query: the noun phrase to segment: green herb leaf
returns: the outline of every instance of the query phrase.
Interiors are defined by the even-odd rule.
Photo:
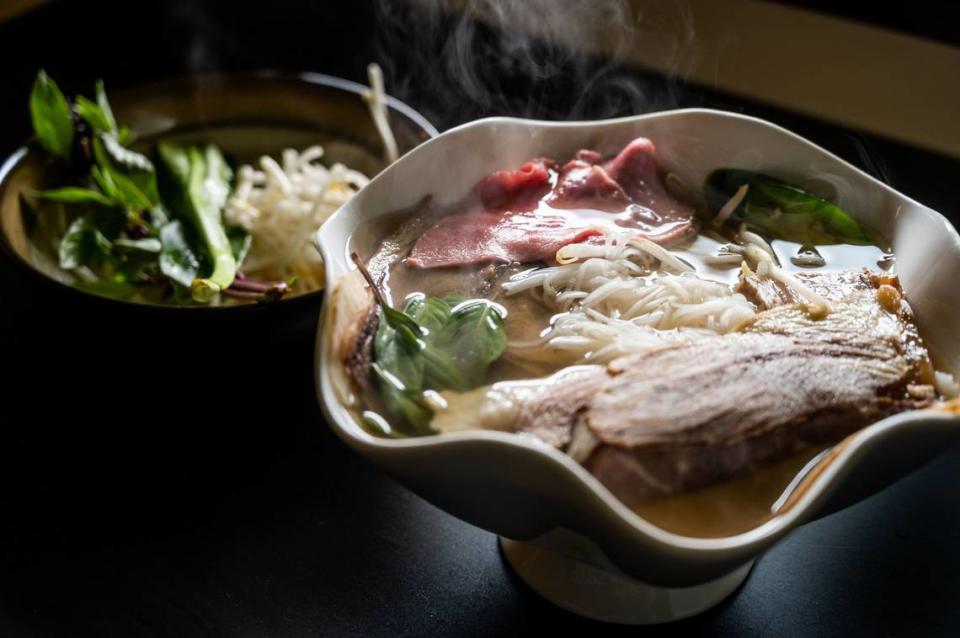
[[[117,122],[114,116],[112,108],[107,97],[103,80],[97,80],[95,85],[96,101],[102,112],[106,121],[109,126],[108,130],[114,132],[119,132]],[[123,141],[123,135],[119,138]],[[129,135],[129,128],[127,132]]]
[[[182,224],[178,219],[163,226],[160,232],[160,239],[162,246],[158,262],[162,273],[170,280],[189,289],[194,279],[198,278],[202,266],[201,261],[194,249]]]
[[[745,223],[748,227],[769,237],[812,246],[842,243],[861,245],[877,244],[879,238],[838,206],[794,185],[767,175],[739,169],[717,169],[708,177],[705,189],[706,201],[718,211],[742,185],[748,185],[746,196],[728,220],[734,224]]]
[[[503,324],[505,313],[501,307],[485,299],[478,299],[462,302],[460,296],[432,297],[416,295],[409,299],[403,313],[391,307],[358,254],[353,252],[351,256],[373,293],[380,310],[378,329],[374,339],[372,373],[377,380],[382,402],[388,416],[393,423],[415,429],[415,433],[428,433],[432,411],[425,397],[424,390],[452,389],[462,391],[483,383],[489,365],[498,359],[506,349],[506,338]]]
[[[399,420],[412,430],[412,434],[426,434],[430,432],[429,423],[434,413],[424,402],[422,392],[406,387],[399,378],[387,371],[377,363],[373,363],[372,369],[381,390],[381,398],[387,413],[391,415],[394,420]]]
[[[252,243],[252,236],[243,227],[237,226],[227,226],[226,232],[238,270],[247,254]]]
[[[101,138],[106,152],[114,162],[124,168],[149,173],[153,173],[155,169],[153,163],[145,155],[127,148],[122,145],[114,133],[102,134]]]
[[[413,349],[422,349],[424,344],[422,340],[424,333],[416,321],[402,312],[388,306],[382,308],[383,317],[388,325],[397,332],[397,336]]]
[[[117,167],[111,159],[105,147],[103,135],[93,138],[93,145],[94,157],[97,164],[91,171],[91,175],[105,193],[113,199],[124,206],[137,212],[152,208],[158,203],[159,199],[157,192],[156,180],[151,163],[150,170],[144,170],[128,167],[124,170]]]
[[[174,215],[194,228],[213,267],[210,275],[198,277],[193,283],[191,289],[195,300],[205,302],[232,283],[235,277],[237,264],[222,219],[222,209],[229,196],[232,172],[221,152],[211,144],[202,149],[195,147],[183,147],[161,141],[157,147],[158,159],[158,179],[164,205]]]
[[[416,333],[410,331],[408,326],[404,324],[393,324],[382,315],[374,341],[374,356],[384,369],[388,371],[398,379],[407,389],[421,390],[424,364],[422,353],[425,345]],[[402,314],[395,310],[389,308],[393,313]]]
[[[48,190],[38,191],[34,193],[37,197],[53,201],[65,203],[90,204],[105,206],[116,206],[115,202],[110,198],[98,191],[79,187],[69,187]]]
[[[60,244],[59,251],[59,261],[62,268],[69,270],[84,266],[94,265],[110,254],[112,246],[110,241],[96,226],[90,216],[86,215],[74,220],[69,227]]]
[[[449,355],[453,360],[460,377],[448,378],[445,387],[460,390],[465,390],[483,383],[489,366],[499,358],[506,349],[506,337],[504,327],[504,311],[499,305],[484,299],[475,299],[460,303],[453,308],[450,316],[439,331],[435,332],[428,340],[433,346]]]
[[[420,329],[411,319],[400,312],[388,307],[381,307],[380,320],[373,347],[375,361],[372,370],[377,381],[384,408],[388,416],[400,430],[412,435],[427,430],[432,413],[422,400],[424,359],[423,354],[424,344],[420,338]]]
[[[460,303],[458,297],[441,298],[418,295],[408,300],[403,313],[388,307],[381,307],[381,320],[374,343],[374,359],[379,368],[375,373],[388,416],[421,432],[427,431],[424,411],[432,413],[423,399],[423,391],[427,389],[448,389],[464,391],[483,383],[489,365],[498,359],[506,349],[502,308],[482,298]]]
[[[83,119],[84,119],[94,132],[99,133],[109,133],[113,131],[111,122],[98,104],[83,96],[77,96],[74,101],[74,111]]]
[[[86,121],[94,132],[114,135],[118,135],[118,126],[105,92],[103,81],[98,79],[95,89],[97,98],[95,102],[83,96],[77,96],[74,101],[74,109],[79,116]]]
[[[477,384],[471,382],[465,377],[461,368],[461,364],[451,352],[429,342],[424,349],[422,355],[424,362],[423,387],[433,389],[450,389],[458,391],[464,391]]]
[[[147,194],[139,185],[130,178],[117,172],[110,173],[112,181],[115,186],[115,191],[118,201],[122,202],[125,206],[136,211],[140,211],[148,209],[156,204],[156,199]]]
[[[460,300],[452,303],[447,298],[428,297],[422,294],[418,294],[411,297],[406,304],[403,311],[430,334],[440,330],[450,317],[452,313],[452,306]]]
[[[45,149],[55,156],[68,159],[71,152],[74,134],[74,125],[69,104],[57,85],[42,69],[38,74],[33,86],[29,101],[29,107],[34,131],[38,139]]]

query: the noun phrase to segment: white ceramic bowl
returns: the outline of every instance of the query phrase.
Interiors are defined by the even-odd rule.
[[[748,532],[725,538],[691,538],[664,531],[629,510],[579,464],[556,450],[510,433],[475,431],[398,440],[375,438],[359,426],[331,382],[341,365],[332,353],[331,328],[345,311],[336,298],[337,281],[353,268],[348,257],[351,237],[361,223],[415,204],[428,194],[440,203],[458,200],[482,177],[494,170],[514,167],[534,156],[567,157],[582,147],[610,155],[638,136],[648,137],[657,145],[660,167],[677,173],[687,184],[700,185],[711,170],[720,167],[758,168],[835,199],[852,214],[892,240],[897,257],[897,270],[927,342],[942,367],[960,371],[960,285],[960,236],[944,217],[885,185],[819,147],[782,128],[751,117],[696,108],[606,121],[561,123],[494,118],[462,125],[420,146],[378,176],[324,225],[315,238],[327,265],[327,294],[317,347],[317,389],[330,423],[342,440],[428,500],[464,520],[507,538],[536,544],[504,542],[506,557],[533,588],[569,609],[598,618],[626,622],[656,622],[691,615],[717,602],[744,580],[752,560],[800,524],[862,499],[937,455],[960,435],[960,409],[926,410],[895,415],[862,430],[840,443],[806,478],[789,503],[773,519]]]

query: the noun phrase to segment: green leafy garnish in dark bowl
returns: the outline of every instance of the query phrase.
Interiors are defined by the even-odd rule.
[[[64,294],[92,295],[128,305],[201,309],[269,306],[292,299],[291,280],[260,279],[244,266],[253,239],[243,227],[225,224],[223,212],[235,182],[235,166],[263,155],[278,155],[283,148],[337,143],[350,162],[373,158],[361,169],[371,175],[383,166],[378,152],[379,137],[361,95],[365,87],[327,76],[302,77],[267,74],[189,78],[126,91],[110,101],[103,82],[97,82],[88,94],[68,94],[47,74],[40,70],[25,101],[24,120],[30,122],[34,137],[5,163],[0,174],[1,245],[16,264]],[[402,153],[436,133],[417,113],[391,100],[391,121]],[[300,293],[318,307],[323,291]],[[342,161],[333,153],[328,149],[329,161]]]

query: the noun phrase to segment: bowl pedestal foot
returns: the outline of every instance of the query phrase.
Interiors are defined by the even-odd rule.
[[[557,529],[533,541],[517,541],[500,537],[500,544],[504,557],[522,580],[540,595],[560,607],[582,616],[601,621],[625,624],[652,624],[669,622],[696,615],[716,605],[732,593],[746,578],[752,566],[752,561],[715,580],[689,587],[671,588],[650,585],[629,576],[614,566],[596,545],[581,535],[565,530]]]

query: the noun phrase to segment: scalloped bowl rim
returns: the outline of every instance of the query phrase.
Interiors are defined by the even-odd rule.
[[[317,393],[325,414],[340,438],[356,448],[382,450],[433,449],[460,446],[466,443],[487,441],[522,449],[532,454],[541,455],[558,464],[585,484],[602,505],[649,539],[671,548],[700,553],[724,552],[749,546],[769,545],[807,519],[814,504],[826,497],[835,485],[834,479],[846,470],[870,442],[891,431],[928,421],[960,422],[960,415],[944,412],[921,410],[896,414],[869,425],[844,439],[842,447],[816,476],[788,510],[745,532],[718,538],[690,537],[665,530],[646,520],[628,508],[585,468],[563,452],[533,439],[508,432],[473,430],[402,439],[378,438],[362,429],[339,399],[330,382],[327,352],[321,322],[316,343]],[[417,147],[405,159],[430,152],[432,148],[469,129],[506,124],[520,125],[538,129],[553,129],[618,126],[627,123],[694,114],[736,119],[769,128],[806,145],[867,178],[877,188],[885,189],[898,198],[921,207],[926,214],[936,216],[950,236],[955,249],[960,253],[960,234],[943,215],[918,203],[826,150],[787,129],[755,117],[710,109],[690,108],[596,121],[553,122],[506,117],[483,118],[451,129]],[[342,248],[342,237],[332,235],[339,228],[335,221],[352,212],[362,201],[363,191],[352,201],[338,210],[316,234],[315,242],[326,263],[336,263],[333,252]],[[347,272],[327,267],[325,295],[332,294],[337,280]],[[364,190],[387,178],[395,169],[396,163],[378,175]],[[324,315],[330,304],[324,303]]]

